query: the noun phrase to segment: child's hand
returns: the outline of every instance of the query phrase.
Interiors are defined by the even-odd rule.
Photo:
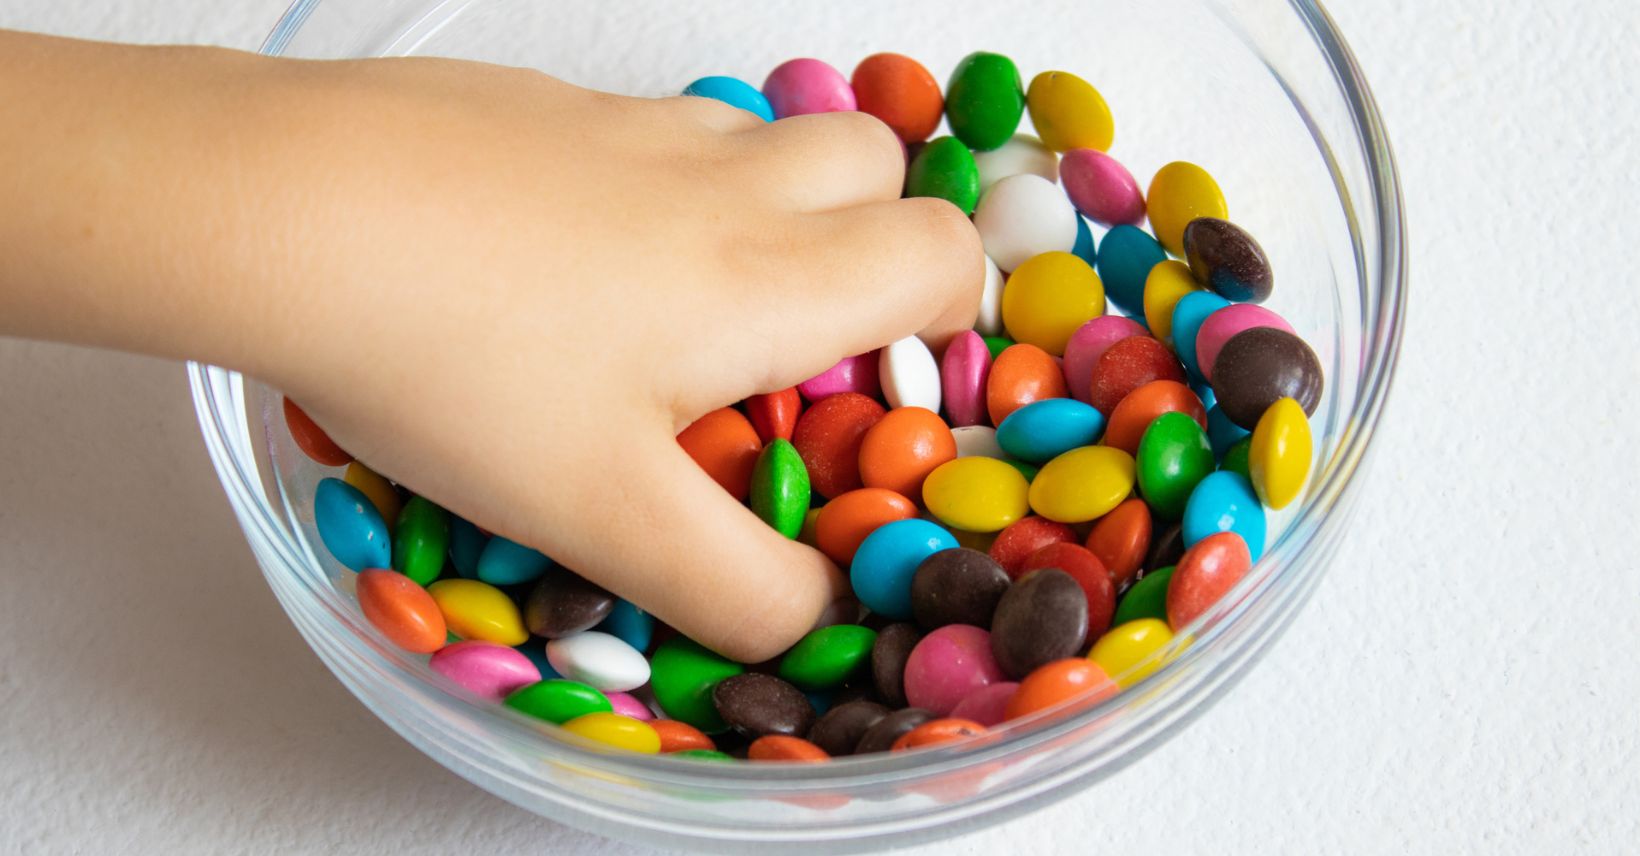
[[[526,71],[434,59],[292,64],[218,52],[68,47],[57,52],[85,51],[58,74],[114,90],[56,123],[71,153],[39,156],[75,204],[46,206],[41,222],[3,224],[10,241],[77,245],[78,259],[43,259],[22,266],[59,292],[33,301],[49,304],[100,276],[115,293],[66,298],[94,316],[83,325],[48,317],[20,331],[223,362],[269,380],[299,402],[340,444],[376,469],[468,518],[543,551],[728,656],[758,662],[791,645],[846,588],[838,569],[816,551],[782,538],[720,489],[678,448],[673,436],[700,415],[752,394],[788,387],[849,356],[919,332],[935,346],[974,320],[983,273],[980,242],[964,215],[943,200],[899,200],[904,156],[889,129],[862,113],[815,115],[772,123],[704,98],[629,99],[590,92]]]

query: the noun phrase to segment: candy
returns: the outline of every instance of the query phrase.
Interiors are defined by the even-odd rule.
[[[392,537],[392,568],[422,586],[432,583],[443,570],[450,543],[450,515],[445,510],[423,497],[413,495],[404,505],[398,516],[398,522]]]
[[[1251,435],[1242,438],[1230,446],[1223,457],[1219,467],[1223,471],[1235,473],[1247,479],[1251,482],[1252,478],[1249,459],[1250,455]]]
[[[673,757],[715,763],[737,763],[738,759],[731,755],[715,750],[699,749],[674,752]]]
[[[1123,502],[1110,512],[1097,520],[1087,537],[1086,548],[1096,556],[1106,568],[1117,587],[1125,586],[1132,582],[1141,568],[1150,546],[1152,531],[1152,518],[1148,507],[1142,499],[1134,498]]]
[[[987,685],[1004,679],[1005,675],[992,652],[991,634],[980,628],[967,625],[947,625],[929,633],[917,644],[907,662],[904,680],[907,699],[910,704],[941,716],[947,715],[967,695]]]
[[[1118,604],[1112,620],[1113,625],[1119,626],[1143,618],[1166,619],[1166,598],[1168,586],[1176,566],[1169,565],[1147,573],[1131,586]]]
[[[402,574],[384,569],[365,569],[358,574],[355,589],[361,610],[366,619],[394,644],[403,649],[415,653],[432,653],[444,645],[447,631],[443,616],[433,598],[418,584]]]
[[[1173,635],[1166,622],[1152,618],[1142,618],[1114,627],[1094,644],[1088,655],[1089,660],[1099,665],[1123,690],[1138,683],[1162,667],[1166,661],[1157,655],[1172,640]]]
[[[1129,337],[1146,335],[1146,329],[1127,317],[1116,315],[1105,315],[1090,320],[1077,329],[1068,339],[1064,350],[1063,373],[1069,392],[1079,401],[1088,402],[1093,370],[1098,360],[1110,346]]]
[[[1068,658],[1040,666],[1023,679],[1005,707],[1004,714],[1007,720],[1017,719],[1055,707],[1073,699],[1086,698],[1089,703],[1095,703],[1116,694],[1119,689],[1099,665],[1083,658]]]
[[[1269,298],[1273,288],[1273,276],[1268,259],[1259,244],[1251,235],[1228,221],[1211,217],[1200,217],[1189,222],[1183,231],[1182,243],[1191,271],[1198,282],[1229,300],[1240,302],[1260,303]]]
[[[1108,299],[1121,310],[1129,314],[1142,314],[1144,287],[1150,271],[1154,266],[1167,258],[1165,249],[1148,233],[1132,225],[1115,225],[1104,237],[1099,246],[1097,271],[1104,285]]]
[[[762,445],[756,431],[744,415],[731,408],[720,408],[701,417],[677,435],[677,442],[692,459],[715,481],[738,500],[744,502],[748,493],[752,470]]]
[[[972,214],[980,196],[980,177],[973,153],[959,140],[953,137],[944,136],[931,141],[919,151],[907,167],[905,187],[905,197],[930,197],[944,199],[955,205],[966,214]]]
[[[1032,81],[1027,93],[1027,104],[1032,121],[1043,143],[1051,149],[1062,152],[1072,149],[1108,150],[1113,140],[1114,128],[1112,116],[1102,96],[1094,87],[1076,75],[1061,71],[1046,71],[1038,74]]]
[[[1097,519],[1112,510],[1132,492],[1135,476],[1133,458],[1122,450],[1101,446],[1089,446],[1069,451],[1047,463],[1029,487],[1030,508],[1043,517],[1064,523],[1079,523]]]
[[[661,742],[658,733],[647,723],[614,713],[599,712],[586,714],[564,723],[562,727],[568,733],[617,749],[644,754],[657,754],[660,750]]]
[[[1079,585],[1087,604],[1087,638],[1093,638],[1108,628],[1115,608],[1116,594],[1112,574],[1098,557],[1081,545],[1071,542],[1061,542],[1045,546],[1028,557],[1021,567],[1020,579],[1039,569],[1053,568],[1068,574]]]
[[[850,565],[850,576],[854,591],[861,602],[874,612],[895,620],[912,619],[911,582],[916,569],[923,559],[936,552],[958,546],[954,537],[938,525],[919,519],[908,519],[888,523],[875,530],[861,542]]]
[[[345,466],[353,460],[352,456],[340,447],[293,401],[287,397],[282,399],[283,412],[287,427],[297,447],[308,457],[321,465],[337,467]]]
[[[801,58],[788,61],[775,68],[764,81],[762,92],[777,118],[808,114],[856,110],[857,104],[856,97],[847,79],[833,67],[817,59]]]
[[[996,336],[1002,332],[1001,301],[1004,282],[1003,273],[992,258],[985,256],[985,276],[979,308],[974,327],[982,336]]]
[[[911,591],[913,612],[918,624],[929,630],[952,624],[966,624],[988,629],[999,601],[1010,586],[1010,577],[996,561],[984,553],[963,547],[934,553],[922,561],[914,573]]]
[[[1064,193],[1052,182],[1033,174],[1022,174],[1001,179],[982,196],[973,213],[973,223],[980,235],[986,253],[1003,271],[1012,271],[1037,254],[1055,251],[1068,252],[1074,246],[1077,230],[1077,214]]]
[[[1144,565],[1147,572],[1155,571],[1160,568],[1174,565],[1183,554],[1185,549],[1183,541],[1182,524],[1175,523],[1162,529],[1155,535]]]
[[[476,580],[458,579],[444,579],[431,584],[427,590],[438,605],[449,631],[462,639],[485,641],[508,647],[523,644],[529,636],[516,605],[506,594],[493,586]]]
[[[937,127],[942,117],[944,105],[939,83],[928,70],[914,59],[894,53],[878,53],[863,59],[854,70],[850,82],[859,110],[876,117],[890,127],[902,141],[908,144],[925,140]]]
[[[830,755],[814,743],[797,737],[775,734],[759,737],[747,749],[747,760],[763,761],[814,763],[830,760]]]
[[[1214,293],[1197,291],[1186,295],[1175,305],[1171,327],[1174,350],[1192,377],[1197,378],[1203,377],[1197,357],[1196,342],[1200,328],[1213,313],[1231,304]]]
[[[833,395],[850,392],[873,397],[881,393],[878,370],[879,362],[878,354],[875,351],[844,358],[821,374],[800,383],[797,387],[802,397],[816,403]]]
[[[1189,162],[1176,161],[1163,166],[1154,176],[1146,194],[1149,221],[1158,241],[1174,256],[1184,256],[1183,233],[1189,222],[1202,217],[1225,218],[1227,214],[1225,199],[1215,180],[1201,167]]]
[[[1052,356],[1039,347],[1028,344],[1015,344],[1003,351],[993,362],[987,382],[987,408],[993,424],[998,425],[1015,410],[1034,401],[1051,398],[1064,398],[1069,396],[1062,369]]]
[[[1124,396],[1112,412],[1104,438],[1105,444],[1136,455],[1144,432],[1156,418],[1167,413],[1184,413],[1200,425],[1206,425],[1206,415],[1198,398],[1190,388],[1175,380],[1155,380],[1142,385]]]
[[[490,537],[470,522],[457,516],[451,515],[449,523],[449,547],[448,552],[450,562],[461,576],[471,579],[476,578],[478,561]]]
[[[904,733],[891,744],[890,750],[895,752],[966,740],[986,733],[988,729],[982,724],[970,720],[948,717],[926,722]]]
[[[800,533],[811,500],[811,487],[807,470],[796,448],[788,440],[775,438],[766,445],[760,454],[754,467],[749,492],[749,503],[752,511],[767,524],[785,537],[795,539]]]
[[[1027,496],[1030,485],[1017,469],[999,460],[985,457],[966,457],[946,462],[930,473],[924,482],[922,494],[924,504],[932,515],[947,525],[970,532],[996,532],[1026,515],[1028,508]]]
[[[942,399],[951,427],[979,425],[987,421],[986,402],[986,385],[992,360],[981,336],[971,329],[956,335],[947,346],[941,360]]]
[[[794,736],[807,733],[816,720],[816,714],[808,699],[793,685],[773,676],[759,673],[747,673],[727,678],[716,684],[712,692],[713,702],[720,716],[734,731],[755,739],[770,734]]]
[[[1116,408],[1129,394],[1146,385],[1158,380],[1168,380],[1183,384],[1186,376],[1177,359],[1158,341],[1150,337],[1134,336],[1115,343],[1102,354],[1091,375],[1089,394],[1089,402],[1101,411],[1114,417]],[[1130,435],[1123,431],[1117,437],[1124,438]]]
[[[712,652],[685,637],[677,636],[660,644],[651,659],[651,688],[656,701],[667,716],[693,726],[706,733],[719,733],[728,728],[716,711],[711,698],[713,688],[722,680],[743,673],[743,667]]]
[[[988,335],[983,338],[991,354],[993,361],[1004,351],[1015,344],[1013,340],[1005,336],[999,335],[992,336]]]
[[[1229,340],[1242,331],[1257,328],[1274,328],[1296,335],[1288,323],[1277,314],[1263,307],[1251,304],[1231,304],[1213,313],[1202,324],[1196,336],[1196,355],[1203,377],[1211,381],[1218,354]]]
[[[974,152],[973,157],[978,172],[979,190],[982,194],[997,182],[1012,175],[1031,174],[1039,176],[1050,182],[1057,182],[1059,178],[1058,156],[1037,138],[1027,134],[1016,134],[998,148],[988,151]]]
[[[509,647],[483,641],[473,640],[452,643],[441,648],[429,658],[429,667],[466,690],[490,701],[499,702],[517,689],[542,680],[539,671],[527,657]]]
[[[829,499],[862,487],[858,463],[863,436],[885,413],[884,408],[871,398],[859,393],[839,393],[818,401],[801,416],[793,433],[792,443],[802,458],[814,491]]]
[[[556,679],[535,682],[514,691],[505,698],[505,705],[527,715],[556,724],[562,724],[583,715],[601,712],[615,712],[611,701],[604,693],[587,684],[571,680]]]
[[[745,400],[746,416],[753,426],[761,443],[767,444],[776,439],[790,440],[798,418],[802,411],[802,397],[795,386],[772,393],[753,395]]]
[[[1145,218],[1145,201],[1136,181],[1128,170],[1112,157],[1093,148],[1073,148],[1065,153],[1059,165],[1060,178],[1073,205],[1081,214],[1106,226],[1137,225]]]
[[[1208,475],[1199,482],[1187,502],[1181,521],[1182,542],[1187,549],[1218,532],[1235,532],[1242,540],[1255,559],[1263,554],[1266,531],[1266,518],[1261,503],[1248,479],[1235,473],[1220,471]]]
[[[1044,252],[1028,259],[1009,275],[1003,293],[1003,320],[1009,335],[1018,342],[1036,345],[1052,355],[1062,355],[1072,334],[1084,324],[1104,312],[1104,290],[1098,276],[1086,262],[1069,252]]]
[[[959,458],[978,457],[1001,459],[1007,457],[995,438],[995,430],[989,426],[975,425],[955,428],[952,429],[953,438],[957,445]]]
[[[588,684],[602,691],[627,691],[642,686],[650,679],[650,664],[641,653],[615,636],[595,631],[585,631],[549,641],[546,645],[547,657],[553,668],[563,677]]]
[[[314,519],[321,540],[329,552],[344,566],[354,571],[370,568],[386,568],[391,566],[390,536],[380,513],[367,497],[355,487],[335,478],[326,478],[319,481],[314,495]]]
[[[1025,517],[1001,531],[990,547],[989,554],[1012,579],[1022,575],[1025,561],[1033,554],[1050,544],[1077,540],[1076,532],[1069,525],[1033,515]]]
[[[1143,435],[1136,459],[1136,469],[1139,491],[1159,519],[1171,521],[1180,517],[1192,492],[1201,481],[1214,471],[1216,463],[1207,436],[1201,425],[1187,414],[1175,412],[1158,416]]]
[[[547,556],[532,548],[522,545],[500,536],[491,538],[484,548],[478,561],[476,575],[479,580],[497,586],[515,585],[538,579],[552,567],[552,562]]]
[[[655,731],[660,741],[660,753],[669,754],[694,751],[715,751],[715,744],[711,738],[693,726],[676,720],[655,719],[649,722],[651,729]]]
[[[1025,109],[1025,98],[1018,70],[1009,58],[994,53],[976,52],[967,56],[955,67],[946,89],[945,108],[947,118],[954,134],[971,148],[981,151],[999,148],[1014,134]]]
[[[1143,295],[1144,315],[1151,334],[1165,343],[1171,340],[1172,316],[1178,302],[1186,295],[1201,290],[1189,270],[1183,263],[1170,259],[1155,264],[1147,275]]]
[[[1310,426],[1302,408],[1292,398],[1282,398],[1270,406],[1258,422],[1252,434],[1248,450],[1247,469],[1256,492],[1265,505],[1276,510],[1284,508],[1298,496],[1308,475],[1312,452]]]
[[[957,457],[957,445],[951,431],[936,413],[919,407],[902,407],[891,411],[866,433],[861,445],[860,466],[862,479],[868,487],[886,488],[906,497],[920,497],[922,485],[927,475],[940,465]]]
[[[779,666],[780,676],[803,690],[825,690],[840,686],[865,668],[870,660],[877,634],[871,629],[856,624],[838,624],[816,629],[805,635],[781,660]]]
[[[879,697],[897,707],[906,705],[903,680],[905,665],[922,634],[914,624],[897,621],[878,630],[871,654],[872,684]]]
[[[1321,366],[1314,352],[1298,337],[1278,329],[1265,327],[1245,330],[1230,338],[1219,352],[1214,367],[1214,390],[1217,397],[1217,405],[1232,422],[1250,431],[1267,409],[1281,398],[1290,398],[1300,405],[1306,415],[1313,413],[1321,397],[1323,382]]]
[[[343,481],[357,489],[368,498],[380,514],[390,533],[394,530],[402,505],[402,499],[393,484],[355,459],[348,464],[344,472]]]
[[[867,536],[883,526],[895,521],[913,519],[917,514],[916,504],[899,493],[883,488],[862,488],[841,495],[821,508],[816,524],[816,541],[818,548],[835,562],[845,566],[852,562],[858,549]]]
[[[611,615],[617,599],[601,587],[565,569],[558,569],[544,577],[532,587],[524,602],[524,624],[533,634],[548,639],[557,639],[591,629]]]
[[[775,118],[774,111],[762,93],[748,83],[732,77],[722,76],[708,76],[696,80],[683,89],[682,95],[710,98],[750,112],[767,122],[772,122]]]
[[[1080,585],[1066,572],[1058,568],[1040,568],[1026,574],[1005,592],[997,607],[990,636],[991,651],[1004,674],[1015,679],[1022,678],[1041,665],[1076,654],[1082,648],[1088,632],[1088,601]],[[912,698],[914,704],[935,709]]]
[[[1096,243],[1091,230],[1086,219],[1079,215],[1077,219],[1077,236],[1071,250],[1072,254],[1083,260],[1091,269],[1095,269],[1097,258]]]
[[[1011,681],[999,681],[971,693],[951,711],[951,719],[966,719],[987,727],[994,727],[1001,724],[1007,719],[1006,712],[1007,706],[1018,689],[1019,684]]]
[[[1207,430],[1210,442],[1216,455],[1223,458],[1232,446],[1250,436],[1250,431],[1230,421],[1220,408],[1216,405],[1208,410]]]
[[[888,708],[875,702],[860,700],[837,705],[819,718],[806,737],[829,755],[836,757],[853,754],[861,739],[879,722],[891,713]]]
[[[935,714],[923,709],[912,707],[892,712],[881,718],[864,733],[854,748],[854,754],[864,754],[889,751],[898,739],[919,726],[936,718]]]
[[[1073,399],[1059,398],[1037,401],[1015,410],[998,426],[996,435],[999,445],[1010,455],[1029,462],[1040,464],[1074,448],[1094,444],[1104,431],[1105,418],[1096,408]]]
[[[879,358],[879,372],[884,396],[891,408],[922,407],[936,414],[940,410],[941,390],[939,371],[933,355],[921,340],[913,336],[899,340],[882,349]]]
[[[612,707],[612,712],[647,722],[652,722],[656,719],[654,713],[648,708],[646,704],[631,694],[623,692],[610,692],[605,694]]]

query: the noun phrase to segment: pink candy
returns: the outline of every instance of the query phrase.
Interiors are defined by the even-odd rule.
[[[614,713],[626,716],[643,721],[652,721],[655,717],[650,708],[637,698],[625,692],[606,692],[605,695],[611,703]]]
[[[1067,343],[1063,360],[1063,372],[1072,397],[1083,402],[1089,402],[1093,370],[1099,359],[1110,346],[1121,340],[1138,335],[1146,335],[1145,329],[1135,321],[1120,315],[1105,315],[1090,320],[1072,334]]]
[[[1005,709],[1020,685],[1014,682],[1003,681],[991,684],[972,693],[956,706],[951,713],[952,718],[967,719],[989,727],[998,726],[1006,720]]]
[[[486,699],[498,702],[517,689],[542,680],[539,669],[528,657],[512,648],[484,641],[471,640],[449,644],[433,654],[428,662],[431,668],[469,691]]]
[[[981,336],[975,331],[965,330],[952,339],[941,360],[942,394],[951,427],[984,425],[988,417],[986,406],[986,384],[992,362],[989,350]]]
[[[868,353],[845,358],[821,374],[800,383],[797,387],[801,395],[810,402],[816,402],[830,395],[846,392],[855,392],[877,398],[881,390],[878,365],[879,359],[876,350]]]
[[[820,60],[801,58],[788,61],[775,68],[765,80],[762,90],[777,118],[807,114],[856,110],[857,106],[855,95],[847,78],[838,71]]]
[[[1296,334],[1289,324],[1277,314],[1258,305],[1243,303],[1228,306],[1215,311],[1202,323],[1196,338],[1197,361],[1204,377],[1210,381],[1217,355],[1228,340],[1239,333],[1251,328],[1270,327]]]
[[[977,691],[1006,678],[992,653],[989,632],[976,626],[955,624],[939,628],[929,633],[914,647],[905,667],[904,686],[907,699],[912,706],[925,709],[941,717],[949,716],[958,704]]]
[[[1059,165],[1061,181],[1074,206],[1084,215],[1095,221],[1110,226],[1123,224],[1138,225],[1146,215],[1145,201],[1133,176],[1118,162],[1104,153],[1091,149],[1074,149],[1065,153]]]

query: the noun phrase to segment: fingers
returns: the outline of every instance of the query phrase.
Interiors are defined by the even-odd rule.
[[[793,116],[771,123],[762,123],[733,136],[739,160],[768,191],[777,195],[789,210],[804,212],[828,211],[869,202],[898,198],[903,187],[905,163],[904,150],[895,134],[877,118],[856,111]]]
[[[661,104],[686,118],[721,134],[733,134],[767,124],[762,118],[748,111],[713,98],[690,95],[659,99]]]

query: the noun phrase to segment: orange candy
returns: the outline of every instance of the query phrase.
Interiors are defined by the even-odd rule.
[[[758,434],[745,416],[731,408],[721,408],[702,416],[677,436],[677,442],[701,468],[736,499],[744,502],[748,497],[752,472],[762,447]]]
[[[1149,550],[1152,532],[1152,521],[1148,507],[1142,499],[1133,498],[1125,501],[1095,523],[1086,542],[1086,547],[1103,562],[1116,586],[1121,587],[1133,581]]]
[[[853,71],[851,82],[859,110],[874,116],[886,124],[907,144],[925,140],[935,130],[942,116],[943,99],[939,83],[928,70],[914,59],[894,53],[880,53],[865,58]]]
[[[907,498],[920,498],[924,478],[938,466],[957,457],[957,445],[951,430],[936,413],[921,407],[907,406],[892,410],[865,433],[860,450],[859,469],[864,486],[890,489]]]
[[[956,718],[944,718],[929,721],[909,731],[895,740],[889,751],[901,751],[963,740],[988,733],[988,729],[983,725],[971,720]]]
[[[297,446],[309,457],[318,463],[328,466],[344,466],[353,461],[352,456],[336,444],[303,410],[286,396],[283,400],[284,416],[289,430]]]
[[[1002,351],[993,363],[986,384],[987,409],[993,425],[998,425],[1017,408],[1041,399],[1070,397],[1061,367],[1054,357],[1035,345],[1015,344]]]
[[[776,438],[790,440],[802,407],[802,399],[795,386],[775,392],[750,396],[745,402],[746,415],[756,431],[761,442],[765,444]]]
[[[1117,693],[1118,687],[1099,665],[1083,658],[1069,658],[1044,664],[1027,675],[1005,708],[1004,715],[1009,721],[1052,707],[1069,700],[1086,696],[1092,701],[1101,700]]]
[[[433,653],[445,645],[447,629],[442,612],[430,594],[414,581],[395,571],[383,569],[365,569],[358,574],[355,591],[361,610],[366,619],[400,648],[415,653]]]
[[[783,735],[765,735],[752,742],[747,751],[747,759],[754,761],[777,761],[810,763],[828,761],[831,756],[815,744],[800,738]]]
[[[884,416],[884,408],[872,398],[860,393],[847,392],[830,395],[815,403],[798,419],[791,441],[804,462],[814,491],[829,499],[862,487],[859,466],[860,451],[864,434]]]
[[[1126,394],[1111,412],[1102,443],[1135,455],[1144,432],[1157,417],[1170,412],[1184,412],[1206,429],[1206,413],[1198,396],[1185,384],[1172,380],[1154,380],[1141,386]]]
[[[660,737],[660,753],[665,754],[689,750],[716,750],[716,746],[712,739],[695,727],[681,721],[658,719],[648,723]]]
[[[835,562],[847,569],[860,544],[865,538],[882,525],[899,520],[909,519],[917,516],[918,510],[914,503],[900,494],[884,488],[861,488],[840,495],[821,508],[815,526],[815,535],[818,548]]]

